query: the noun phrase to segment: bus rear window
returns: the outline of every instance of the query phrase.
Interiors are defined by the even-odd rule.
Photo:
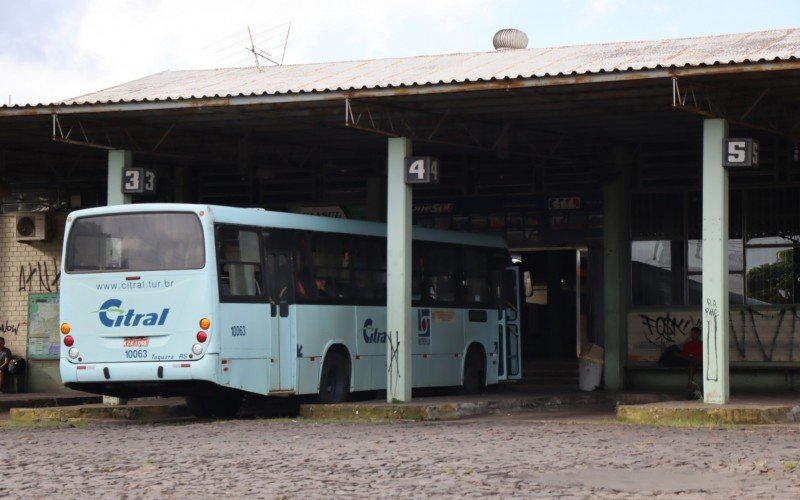
[[[73,225],[68,240],[65,268],[67,272],[82,273],[125,271],[143,271],[197,269],[204,267],[205,257],[203,231],[198,217],[192,213],[134,213],[78,218]]]

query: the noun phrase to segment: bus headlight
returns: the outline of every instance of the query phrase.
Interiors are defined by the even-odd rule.
[[[75,347],[71,347],[68,352],[68,356],[72,359],[76,359],[79,355],[79,350]]]
[[[199,355],[202,353],[203,349],[202,345],[198,343],[193,345],[192,350],[193,354],[198,355]]]

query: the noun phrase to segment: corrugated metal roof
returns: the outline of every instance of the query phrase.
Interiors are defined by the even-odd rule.
[[[588,75],[600,73],[637,71],[664,68],[705,66],[792,60],[800,59],[800,28],[761,32],[690,38],[527,49],[340,62],[265,67],[260,71],[255,68],[167,71],[107,89],[63,101],[61,105],[101,104],[200,98],[210,98],[399,87],[569,75]]]

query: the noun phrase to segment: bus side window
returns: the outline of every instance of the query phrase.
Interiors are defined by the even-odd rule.
[[[266,292],[269,303],[273,305],[277,304],[278,300],[276,286],[276,279],[277,271],[276,258],[274,253],[268,252],[266,256],[265,266],[266,288]]]
[[[263,295],[261,270],[260,241],[258,233],[248,230],[223,226],[218,231],[218,250],[220,290],[221,298],[255,298]]]
[[[426,276],[428,277],[427,288],[428,297],[435,302],[451,303],[456,301],[456,290],[457,286],[456,279],[456,253],[454,247],[444,246],[432,247],[428,255],[428,259],[426,262]]]
[[[489,289],[488,262],[487,253],[484,249],[474,248],[464,248],[462,251],[462,266],[463,276],[462,287],[464,295],[464,302],[478,304],[489,304]]]
[[[424,281],[425,259],[423,255],[421,245],[415,241],[412,244],[412,287],[411,291],[412,297],[412,301],[420,301],[423,296]]]

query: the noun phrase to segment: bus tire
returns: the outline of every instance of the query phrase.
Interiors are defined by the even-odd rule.
[[[340,403],[344,402],[348,399],[350,387],[350,377],[348,363],[345,355],[337,351],[331,351],[326,356],[322,368],[319,387],[319,391],[316,399],[318,403],[330,404],[331,403]]]
[[[483,391],[485,387],[486,375],[485,364],[485,356],[480,349],[474,347],[470,347],[464,363],[463,383],[462,388],[464,393],[469,394],[477,394]]]

